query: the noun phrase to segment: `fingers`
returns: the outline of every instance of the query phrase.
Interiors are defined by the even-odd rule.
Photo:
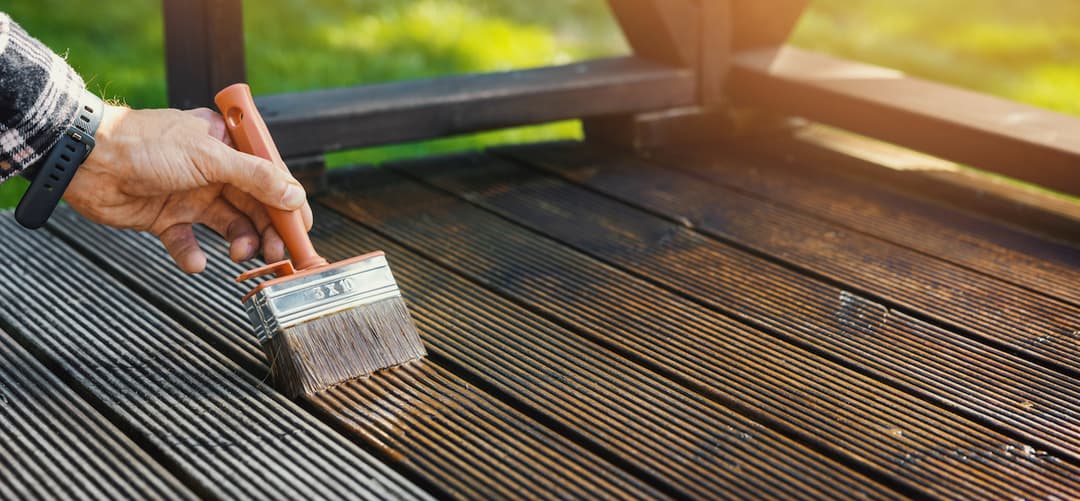
[[[203,107],[184,111],[208,122],[209,126],[208,135],[230,146],[234,146],[230,135],[227,130],[224,120],[219,113],[208,108]]]
[[[313,217],[312,210],[309,203],[305,202],[301,209],[302,218],[304,223],[305,229],[310,232],[313,226]]]
[[[283,241],[274,228],[270,226],[263,233],[263,252],[264,260],[268,263],[276,262],[285,259],[285,246]]]
[[[198,273],[204,270],[206,265],[206,257],[196,241],[191,224],[182,223],[171,226],[162,232],[159,237],[169,253],[180,269],[187,273]]]
[[[208,207],[198,220],[230,242],[230,258],[237,263],[253,258],[259,249],[260,238],[251,220],[223,198],[218,198]]]
[[[223,183],[233,186],[250,195],[265,205],[283,210],[297,210],[306,202],[306,195],[302,186],[284,169],[279,169],[273,162],[237,151],[219,141],[209,139],[201,143],[200,152],[195,165],[210,183]]]
[[[258,232],[262,237],[262,250],[264,259],[268,262],[278,261],[284,258],[285,250],[284,243],[273,228],[269,215],[263,205],[249,195],[234,188],[226,188],[223,192],[223,196],[235,207],[250,218]],[[311,225],[310,207],[306,202],[301,210],[304,215],[305,225],[310,229]]]

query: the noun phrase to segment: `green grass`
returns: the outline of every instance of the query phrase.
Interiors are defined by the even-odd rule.
[[[548,65],[625,52],[626,47],[602,0],[558,0],[540,3],[510,0],[246,0],[245,29],[249,81],[256,95],[482,71],[504,70]],[[905,70],[910,73],[1070,113],[1080,113],[1080,64],[1080,3],[1070,0],[1019,2],[1012,0],[902,0],[816,0],[792,38],[799,45]],[[160,0],[13,0],[0,8],[58,52],[65,53],[93,90],[136,107],[158,107],[166,105]],[[333,154],[328,157],[329,164],[376,163],[387,159],[474,148],[500,143],[581,137],[580,126],[574,121]],[[0,186],[0,208],[13,205],[26,184],[15,181]]]

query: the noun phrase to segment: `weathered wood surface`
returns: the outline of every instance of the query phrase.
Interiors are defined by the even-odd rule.
[[[0,330],[0,498],[7,499],[195,499],[195,494],[186,488],[159,463],[125,436],[120,430],[18,344],[8,333]]]
[[[665,497],[664,492],[653,488],[567,438],[559,436],[449,369],[440,356],[441,350],[427,339],[434,358],[384,373],[382,377],[350,382],[307,401],[324,419],[442,497],[476,499],[528,497],[617,498]],[[86,226],[81,218],[69,212],[52,224],[67,238],[164,309],[190,325],[213,345],[228,347],[230,355],[249,363],[248,349],[235,350],[236,343],[257,350],[256,340],[247,338],[250,327],[236,327],[249,322],[238,300],[242,294],[231,280],[246,268],[227,261],[227,248],[221,241],[206,239],[214,257],[196,288],[157,251],[159,244],[139,234]],[[333,260],[360,255],[369,243],[368,235],[330,213],[320,213],[315,243]],[[260,362],[248,370],[262,380],[266,377],[267,367]],[[472,338],[474,334],[470,322],[451,332]],[[440,284],[435,276],[427,276],[423,282],[429,288]],[[411,276],[395,265],[399,281]],[[246,335],[237,339],[236,329]]]
[[[21,230],[9,213],[0,218],[7,262],[0,266],[0,323],[95,406],[106,411],[109,418],[135,442],[198,495],[226,498],[292,498],[365,496],[375,498],[424,497],[424,492],[360,448],[238,366],[95,265],[50,233]],[[35,256],[15,263],[12,256]]]
[[[53,239],[0,225],[4,237],[52,260],[28,275],[0,271],[8,292],[37,284],[32,298],[77,289],[79,300],[52,313],[24,302],[34,319],[2,312],[2,323],[97,405],[135,411],[122,417],[122,431],[155,460],[176,467],[182,482],[206,495],[264,481],[230,456],[278,451],[279,436],[238,451],[196,448],[184,441],[160,442],[142,429],[145,421],[195,440],[213,424],[232,430],[234,413],[247,419],[301,419],[305,424],[274,471],[295,471],[321,449],[303,437],[322,436],[348,451],[380,472],[391,468],[436,497],[797,498],[1070,498],[1080,495],[1080,391],[1066,333],[1078,330],[1074,292],[1062,282],[1077,271],[1070,248],[885,190],[858,191],[859,182],[822,169],[800,179],[800,168],[710,150],[647,159],[574,144],[551,144],[331,173],[332,193],[316,202],[315,244],[334,260],[381,248],[387,252],[432,357],[290,405],[259,384],[267,371],[237,301],[243,288],[229,281],[243,266],[225,262],[225,245],[202,234],[212,257],[207,274],[191,278],[173,269],[160,245],[147,236],[90,226],[65,209],[49,225]],[[163,424],[138,409],[173,394],[161,389],[210,377],[222,406],[197,417],[184,414],[204,400],[200,393],[183,393],[168,409],[184,418]],[[314,485],[297,472],[274,477],[278,496],[342,489],[343,473],[328,469]],[[203,456],[229,484],[202,480],[188,462]],[[79,365],[107,342],[125,363]],[[86,267],[82,279],[51,271],[67,261]],[[1048,334],[1058,336],[1038,346],[1021,341]],[[30,327],[39,316],[49,327],[44,334]],[[913,228],[925,229],[919,239],[904,239]],[[193,374],[197,362],[210,372]]]

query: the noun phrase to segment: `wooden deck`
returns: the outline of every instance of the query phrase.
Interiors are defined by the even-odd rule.
[[[644,157],[573,143],[514,147],[493,152],[331,172],[332,192],[315,203],[315,246],[333,260],[385,249],[432,356],[294,403],[264,384],[267,368],[238,300],[246,288],[231,281],[245,267],[229,262],[222,242],[207,237],[211,260],[206,274],[184,277],[151,236],[92,226],[70,211],[60,210],[46,231],[28,232],[0,217],[4,250],[0,281],[0,496],[300,498],[321,497],[782,499],[810,498],[1073,499],[1080,497],[1080,256],[1077,244],[1048,239],[818,163],[781,162],[743,152],[685,151]]]

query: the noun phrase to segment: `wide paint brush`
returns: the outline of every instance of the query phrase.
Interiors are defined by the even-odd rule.
[[[261,283],[242,299],[271,366],[271,373],[277,387],[291,397],[314,393],[350,379],[369,375],[378,370],[426,356],[426,351],[416,330],[383,252],[378,251],[330,264],[315,251],[306,230],[300,211],[283,211],[267,207],[273,225],[288,249],[291,258],[249,271],[239,276],[238,282],[273,273],[277,277]],[[280,169],[287,169],[253,101],[247,84],[234,84],[217,93],[215,101],[224,118],[230,135],[239,150],[273,161]]]

